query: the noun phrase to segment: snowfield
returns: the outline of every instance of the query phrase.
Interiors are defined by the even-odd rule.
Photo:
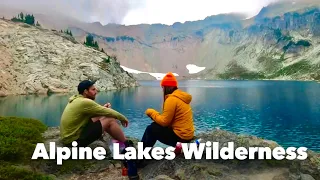
[[[186,68],[189,70],[189,74],[195,74],[200,72],[204,70],[206,67],[199,67],[193,64],[188,64],[187,66],[186,64]]]
[[[129,68],[121,65],[122,68],[129,73],[136,74],[148,74],[154,77],[158,80],[162,80],[162,78],[167,74],[165,73],[157,73],[145,72]],[[189,64],[185,67],[188,69],[190,75],[191,74],[195,74],[201,72],[199,71],[203,71],[206,67],[199,67],[195,65],[191,64]],[[176,76],[180,76],[176,73],[172,73]]]

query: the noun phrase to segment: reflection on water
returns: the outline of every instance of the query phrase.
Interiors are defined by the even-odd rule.
[[[178,84],[180,88],[192,94],[193,98],[192,104],[194,112],[194,116],[197,133],[219,127],[237,133],[241,133],[254,135],[268,139],[274,140],[284,146],[304,146],[320,152],[320,84],[307,82],[288,82],[266,81],[183,81]],[[141,138],[145,128],[151,121],[144,113],[147,108],[153,108],[160,110],[162,103],[162,93],[158,81],[141,81],[142,87],[100,93],[97,97],[97,102],[103,104],[107,102],[111,102],[114,109],[118,110],[128,117],[130,123],[129,127],[124,130],[127,135],[133,136]],[[30,117],[35,118],[40,120],[49,126],[58,126],[62,112],[71,94],[69,95],[33,96],[13,96],[0,98],[0,115]]]

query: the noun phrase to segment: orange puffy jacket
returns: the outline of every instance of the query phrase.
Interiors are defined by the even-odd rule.
[[[167,127],[171,127],[177,136],[185,140],[189,140],[193,139],[194,135],[195,127],[194,129],[193,114],[192,109],[190,105],[192,99],[191,95],[177,88],[172,94],[169,94],[165,100],[162,114],[153,109],[147,109],[145,113],[157,123],[162,126]]]

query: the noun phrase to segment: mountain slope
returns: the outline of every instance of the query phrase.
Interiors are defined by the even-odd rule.
[[[122,66],[144,72],[163,73],[170,71],[177,73],[180,77],[218,79],[300,79],[315,80],[319,78],[317,67],[319,63],[319,14],[320,0],[297,0],[293,2],[288,0],[275,3],[263,8],[260,13],[247,20],[243,14],[224,14],[207,17],[206,19],[192,22],[176,23],[171,26],[159,24],[148,25],[144,24],[129,26],[110,24],[104,26],[99,23],[82,23],[77,22],[61,23],[71,29],[76,41],[83,43],[87,34],[92,34],[100,47],[109,54],[113,54],[117,56]],[[191,64],[206,68],[199,73],[191,75],[186,67]],[[49,23],[44,20],[41,24],[50,27]]]
[[[131,37],[131,40],[127,38],[110,41],[110,37],[96,36],[102,47],[109,52],[116,53],[123,61],[121,62],[124,66],[139,70],[159,72],[172,71],[184,76],[188,76],[192,78],[221,79],[287,79],[310,80],[319,80],[320,77],[319,66],[320,61],[319,56],[320,48],[319,44],[320,38],[320,12],[319,5],[311,4],[296,7],[298,4],[292,4],[294,7],[277,4],[263,9],[261,13],[256,16],[252,24],[245,27],[240,25],[246,21],[217,22],[205,27],[201,26],[192,33],[188,29],[177,36],[176,34],[166,37],[161,41],[149,44]],[[185,66],[188,64],[195,64],[198,66],[206,67],[206,70],[196,75],[189,76]],[[280,12],[279,7],[286,9],[290,11],[270,18],[269,14],[277,14]],[[265,9],[269,9],[267,14]]]
[[[38,27],[32,26],[22,23],[16,23],[5,20],[0,20],[0,93],[2,96],[14,94],[46,93],[59,92],[75,92],[79,81],[86,79],[98,80],[97,87],[101,90],[117,89],[127,87],[138,86],[136,79],[130,74],[126,72],[120,67],[120,63],[111,58],[105,54],[78,43],[69,36],[53,31],[42,29]]]
[[[263,8],[259,14],[251,19],[244,20],[241,15],[232,14],[213,16],[201,21],[189,22],[183,24],[177,23],[171,26],[159,25],[139,25],[126,27],[127,31],[123,32],[122,36],[105,36],[80,30],[76,31],[72,28],[77,40],[83,41],[87,34],[93,34],[96,39],[102,48],[109,53],[116,54],[121,60],[121,65],[141,71],[156,72],[165,72],[170,71],[175,72],[182,76],[187,76],[191,78],[224,79],[297,79],[315,80],[318,79],[319,73],[317,69],[319,62],[318,54],[319,48],[318,44],[319,40],[319,8],[320,2],[314,1],[297,1],[296,3],[286,2],[273,4],[267,7]],[[186,65],[193,64],[206,68],[206,70],[201,72],[197,75],[189,75]],[[141,35],[137,36],[137,30],[139,26]],[[124,26],[117,26],[119,30],[124,28]],[[300,67],[305,69],[300,70]]]
[[[115,30],[108,29],[112,26],[111,25],[105,26],[106,33],[118,32],[113,36],[104,36],[94,32],[86,31],[80,28],[70,28],[78,41],[83,42],[87,34],[92,34],[99,43],[100,47],[109,53],[117,55],[121,61],[121,65],[141,71],[152,72],[165,72],[172,71],[182,75],[188,75],[188,71],[186,67],[189,64],[194,64],[198,65],[199,59],[203,52],[199,49],[203,44],[205,36],[218,28],[222,30],[239,29],[242,27],[241,22],[242,15],[228,14],[209,17],[204,20],[200,21],[182,23],[177,23],[171,26],[161,25],[154,25],[120,26],[113,25],[119,29]]]
[[[224,68],[216,66],[200,73],[197,78],[247,79],[289,79],[312,80],[320,80],[320,73],[319,69],[320,61],[320,35],[319,31],[320,25],[320,8],[313,8],[300,13],[295,12],[287,13],[283,16],[278,16],[274,18],[265,18],[259,21],[255,24],[238,32],[234,33],[231,39],[233,47],[229,51],[229,57],[224,59],[227,64]],[[224,38],[228,35],[225,33]]]

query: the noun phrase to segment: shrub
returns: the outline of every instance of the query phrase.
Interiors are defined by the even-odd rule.
[[[43,142],[43,136],[40,134],[46,130],[46,126],[39,121],[34,119],[23,118],[13,117],[0,117],[0,159],[5,161],[16,162],[23,162],[31,159],[35,146],[36,148],[36,143]]]
[[[11,117],[0,117],[0,175],[0,179],[24,179],[28,180],[35,179],[52,179],[49,177],[41,174],[30,170],[32,168],[24,168],[24,166],[31,167],[31,158],[37,143],[40,143],[44,141],[42,134],[47,128],[44,124],[37,120],[29,118]],[[18,163],[21,166],[17,166]]]
[[[108,58],[103,58],[103,59],[105,63],[109,63],[110,61],[110,57],[106,57]]]
[[[42,174],[40,173],[34,172],[30,170],[20,167],[1,162],[0,171],[0,179],[11,179],[30,180],[49,180],[54,179],[50,177]]]

